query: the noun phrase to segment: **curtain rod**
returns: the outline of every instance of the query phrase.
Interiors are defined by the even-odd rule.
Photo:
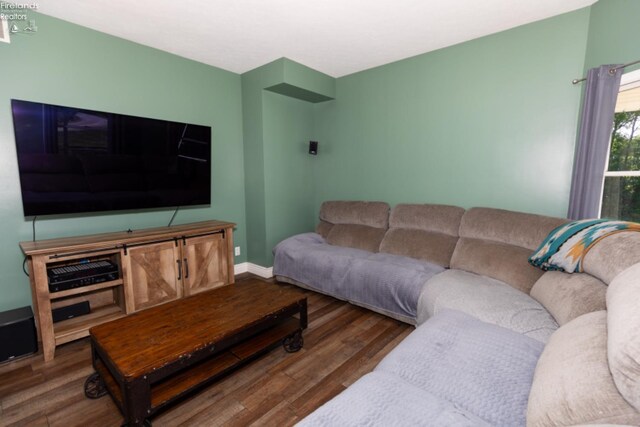
[[[613,68],[609,69],[609,72],[612,76],[617,71],[620,69],[624,69],[626,67],[640,63],[640,59],[636,61],[632,62]],[[576,84],[586,80],[586,77],[584,77],[580,79],[574,79],[572,80],[572,84]]]

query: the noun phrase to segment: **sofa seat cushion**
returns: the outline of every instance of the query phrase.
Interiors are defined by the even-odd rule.
[[[492,425],[524,425],[528,398],[535,367],[544,346],[541,342],[504,328],[480,321],[464,313],[452,310],[445,310],[418,327],[382,360],[373,372],[384,372],[396,375],[414,386],[455,404],[455,406],[480,418]]]
[[[355,259],[364,259],[372,253],[366,251],[352,248],[331,246],[319,235],[315,233],[304,233],[285,239],[274,248],[274,259],[273,274],[289,277],[298,281],[328,290],[333,286],[344,283],[344,274],[350,267]]]
[[[346,299],[357,304],[382,308],[393,313],[409,317],[414,325],[417,314],[417,306],[419,297],[424,285],[430,278],[444,270],[441,266],[427,262],[390,254],[377,253],[354,262],[345,278],[347,284],[344,288]]]
[[[528,405],[527,426],[532,427],[596,424],[617,424],[640,425],[640,414],[620,394],[611,373],[607,353],[607,311],[599,311],[583,315],[562,326],[550,339],[543,352],[536,368]]]
[[[348,388],[301,421],[297,426],[305,427],[351,426],[355,427],[384,426],[451,426],[464,427],[489,426],[490,424],[458,408],[454,404],[410,384],[398,377],[384,372],[373,372],[362,377]]]
[[[432,276],[444,270],[441,266],[426,262],[384,253],[373,253],[357,249],[328,245],[320,235],[313,233],[306,233],[289,238],[278,244],[274,250],[274,262],[273,273],[278,277],[284,277],[304,284],[313,289],[367,307],[378,308],[414,323],[417,311],[418,299],[423,286]]]
[[[528,295],[504,283],[494,279],[459,270],[448,270],[435,276],[427,282],[419,298],[417,322],[421,325],[430,317],[445,309],[455,309],[471,315],[483,321],[507,328],[543,342],[547,341],[558,325],[552,316],[543,306]]]

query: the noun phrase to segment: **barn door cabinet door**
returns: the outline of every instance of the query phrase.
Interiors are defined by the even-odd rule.
[[[205,236],[193,237],[188,237],[182,242],[183,268],[183,288],[185,296],[193,295],[201,292],[229,284],[228,269],[227,242],[223,233],[218,233]]]
[[[144,245],[129,248],[124,260],[129,281],[127,300],[128,311],[136,311],[183,297],[182,296],[182,271],[180,247],[174,241]]]

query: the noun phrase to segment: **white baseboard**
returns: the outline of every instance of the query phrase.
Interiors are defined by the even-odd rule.
[[[235,264],[234,267],[234,272],[236,275],[248,272],[248,267],[249,263],[247,262],[243,262],[245,263]]]
[[[273,277],[273,267],[265,267],[255,264],[247,262],[234,265],[234,270],[235,274],[239,274],[248,272],[254,274],[263,278],[269,278]]]
[[[263,278],[269,278],[273,277],[273,267],[264,267],[256,264],[250,263],[248,263],[248,272],[259,276]]]

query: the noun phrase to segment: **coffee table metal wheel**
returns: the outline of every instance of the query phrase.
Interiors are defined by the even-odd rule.
[[[298,329],[298,331],[283,340],[283,346],[285,350],[289,353],[293,353],[298,351],[303,348],[304,341],[302,335],[302,331]]]
[[[90,375],[86,380],[84,384],[84,391],[87,398],[93,399],[97,399],[102,397],[107,394],[107,390],[104,383],[102,379],[97,372]]]

